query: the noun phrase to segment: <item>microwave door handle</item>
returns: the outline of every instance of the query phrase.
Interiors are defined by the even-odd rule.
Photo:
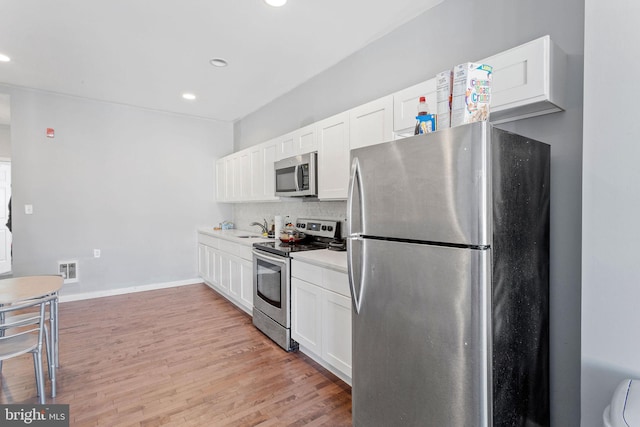
[[[300,191],[304,189],[302,187],[304,183],[304,176],[302,176],[304,172],[304,171],[301,166],[302,165],[296,165],[296,169],[294,173],[295,177],[296,190]]]
[[[301,170],[300,165],[297,164],[295,167],[294,172],[294,184],[297,192],[301,190],[300,185],[299,172],[300,174]]]

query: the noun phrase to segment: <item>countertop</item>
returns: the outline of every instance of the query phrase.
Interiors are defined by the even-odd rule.
[[[325,268],[329,268],[343,273],[347,273],[347,251],[335,251],[323,249],[321,250],[316,250],[296,252],[291,255],[292,258],[298,260],[319,266]],[[273,241],[274,239],[265,238],[258,233],[242,230],[235,229],[227,230],[214,230],[213,227],[200,227],[197,232],[214,237],[251,247],[255,242]],[[252,238],[243,238],[238,236],[255,236]]]
[[[309,263],[325,268],[329,268],[343,273],[347,273],[347,251],[334,251],[326,249],[316,250],[296,252],[291,255],[293,259]]]
[[[255,232],[235,229],[225,230],[214,230],[213,227],[202,227],[197,230],[200,233],[230,241],[236,243],[242,244],[246,246],[252,246],[256,242],[273,241],[273,238],[265,238],[260,234]],[[250,238],[243,238],[238,236],[253,236]]]

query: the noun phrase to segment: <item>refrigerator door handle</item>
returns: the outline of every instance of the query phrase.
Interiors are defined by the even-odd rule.
[[[348,214],[347,223],[347,236],[360,236],[362,232],[364,216],[362,211],[363,207],[362,199],[363,195],[363,191],[359,161],[357,157],[354,157],[352,161],[350,181],[349,182],[347,209]]]
[[[363,250],[364,239],[358,236],[347,237],[347,259],[348,277],[352,300],[353,307],[356,314],[359,314],[361,307],[364,283],[363,280],[362,268]],[[354,257],[356,261],[354,266]]]
[[[364,282],[363,275],[364,241],[362,237],[364,216],[362,199],[363,193],[359,159],[355,156],[352,161],[350,182],[349,184],[347,208],[348,215],[347,224],[347,258],[348,276],[353,305],[356,315],[360,312],[362,300]]]

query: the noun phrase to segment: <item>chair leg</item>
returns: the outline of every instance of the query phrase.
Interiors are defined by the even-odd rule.
[[[33,356],[33,361],[34,369],[36,384],[36,388],[37,396],[39,397],[41,396],[40,391],[41,388],[40,385],[41,378],[38,374],[38,368],[37,353],[38,352],[34,351],[32,352]]]
[[[36,379],[36,384],[38,389],[39,403],[41,404],[45,404],[45,399],[44,382],[42,364],[42,355],[41,351],[34,351],[34,359]]]
[[[45,343],[48,366],[50,366],[52,360],[50,339],[49,334],[48,328],[45,323],[44,328]],[[50,380],[51,378],[51,369],[52,368],[48,367],[48,372]]]
[[[55,364],[54,353],[55,349],[53,349],[52,344],[53,338],[48,334],[53,332],[53,330],[49,330],[45,322],[44,328],[45,342],[47,358],[47,368],[48,374],[51,384],[51,396],[56,398],[56,368]]]

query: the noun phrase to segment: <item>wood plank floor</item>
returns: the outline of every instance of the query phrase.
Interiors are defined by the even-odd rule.
[[[251,318],[205,285],[191,285],[181,287],[60,304],[60,368],[58,372],[58,396],[53,400],[47,387],[47,403],[65,403],[70,405],[71,425],[76,426],[343,426],[351,426],[351,390],[349,386],[301,353],[286,353],[252,326]],[[0,403],[37,403],[32,357],[25,355],[17,359],[5,361],[1,378]]]

